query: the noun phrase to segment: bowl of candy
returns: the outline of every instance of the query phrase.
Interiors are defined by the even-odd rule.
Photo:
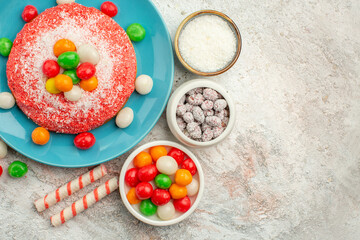
[[[204,79],[194,79],[183,84],[173,93],[168,102],[166,113],[167,122],[170,129],[174,136],[185,145],[197,148],[212,146],[222,141],[229,135],[235,124],[235,106],[229,93],[221,86],[213,81]]]
[[[204,188],[204,178],[201,166],[195,155],[190,151],[181,145],[170,141],[155,141],[146,144],[136,149],[126,160],[122,168],[119,179],[119,187],[122,200],[124,204],[131,214],[141,221],[154,226],[166,226],[178,223],[188,217],[197,207],[201,199]]]

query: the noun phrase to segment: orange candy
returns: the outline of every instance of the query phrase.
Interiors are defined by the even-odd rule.
[[[133,162],[134,166],[138,168],[141,168],[145,166],[153,164],[152,163],[152,158],[150,154],[146,152],[141,152],[134,158]]]
[[[73,84],[72,80],[69,76],[62,74],[60,74],[55,77],[55,85],[56,89],[57,89],[63,92],[67,92],[71,90],[73,88]]]
[[[98,81],[96,77],[94,76],[89,79],[87,80],[81,80],[80,85],[80,87],[86,91],[92,91],[96,89],[98,85]]]
[[[136,195],[136,188],[134,187],[130,189],[126,196],[127,196],[127,200],[128,200],[130,204],[137,204],[141,202],[142,201],[138,199]]]
[[[173,199],[180,199],[186,196],[187,194],[187,188],[183,186],[178,185],[178,184],[175,183],[171,185],[169,189],[170,194]]]
[[[50,133],[45,128],[41,127],[37,127],[32,133],[32,139],[34,143],[40,145],[44,145],[49,141],[50,137]]]
[[[161,157],[163,156],[167,156],[167,151],[165,147],[163,146],[154,146],[156,147],[151,147],[150,150],[150,154],[155,162]]]
[[[62,53],[72,51],[72,52],[76,51],[76,47],[74,43],[71,41],[67,39],[59,39],[55,44],[53,48],[54,54],[57,57],[61,55]]]
[[[191,172],[185,169],[178,169],[175,174],[175,180],[176,184],[183,186],[185,186],[191,183],[192,181],[192,177]]]

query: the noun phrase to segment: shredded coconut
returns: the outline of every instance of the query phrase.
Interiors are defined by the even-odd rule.
[[[191,67],[199,71],[206,72],[216,72],[226,67],[233,59],[236,53],[237,43],[235,34],[229,24],[225,20],[218,16],[214,15],[200,15],[189,22],[187,24],[181,32],[179,39],[179,46],[180,54]]]

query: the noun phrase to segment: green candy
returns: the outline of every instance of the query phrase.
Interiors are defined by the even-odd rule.
[[[143,40],[145,37],[146,33],[145,29],[141,25],[137,23],[133,23],[127,28],[126,32],[130,39],[133,41],[137,42]]]
[[[159,188],[163,189],[167,189],[171,186],[172,182],[169,176],[168,176],[164,174],[160,174],[155,177],[155,185]]]
[[[20,161],[15,161],[11,163],[8,168],[8,172],[10,176],[16,178],[20,178],[24,176],[27,173],[28,169],[27,165],[24,163]]]
[[[5,57],[9,56],[13,44],[11,40],[7,38],[0,38],[0,54]]]
[[[77,70],[66,70],[68,71],[64,71],[63,74],[69,76],[71,78],[74,85],[79,83],[81,79],[77,76],[76,71]]]
[[[68,70],[71,69],[75,69],[78,65],[80,61],[80,59],[79,55],[75,52],[64,52],[66,53],[62,53],[58,58],[58,63],[60,66],[61,67]]]
[[[146,216],[150,216],[155,214],[157,210],[157,206],[153,203],[152,203],[150,199],[145,199],[147,200],[143,200],[140,204],[140,210],[142,214]]]

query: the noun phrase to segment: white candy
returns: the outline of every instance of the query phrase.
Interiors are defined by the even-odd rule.
[[[0,108],[4,109],[8,109],[12,108],[15,104],[15,100],[12,94],[8,92],[4,92],[0,93]]]
[[[192,196],[196,195],[199,189],[199,182],[195,179],[193,178],[191,183],[186,186],[187,192],[187,194],[188,196]]]
[[[0,159],[5,157],[7,154],[7,146],[1,139],[0,141]]]
[[[161,156],[156,162],[156,166],[159,172],[160,172],[167,175],[171,175],[175,174],[178,169],[178,165],[175,159],[169,156]]]
[[[64,4],[71,3],[75,2],[75,0],[56,0],[56,1],[58,5]]]
[[[158,206],[157,211],[157,215],[158,215],[160,219],[165,220],[169,220],[173,218],[175,214],[175,210],[174,206],[172,202],[168,202],[168,203],[162,206]]]
[[[124,107],[117,115],[116,120],[116,125],[120,128],[125,128],[129,126],[132,122],[134,117],[134,114],[132,109],[128,107]]]
[[[88,62],[94,65],[96,65],[100,60],[100,56],[97,50],[94,46],[87,44],[83,45],[81,45],[77,50],[77,52],[80,58],[80,61],[81,63]]]
[[[141,75],[137,77],[135,83],[135,88],[138,93],[142,95],[146,95],[146,94],[150,93],[153,87],[153,81],[151,77],[147,75]]]
[[[72,89],[69,91],[64,93],[64,95],[67,100],[75,102],[76,101],[80,100],[82,95],[82,90],[79,86],[75,85],[74,85]]]

